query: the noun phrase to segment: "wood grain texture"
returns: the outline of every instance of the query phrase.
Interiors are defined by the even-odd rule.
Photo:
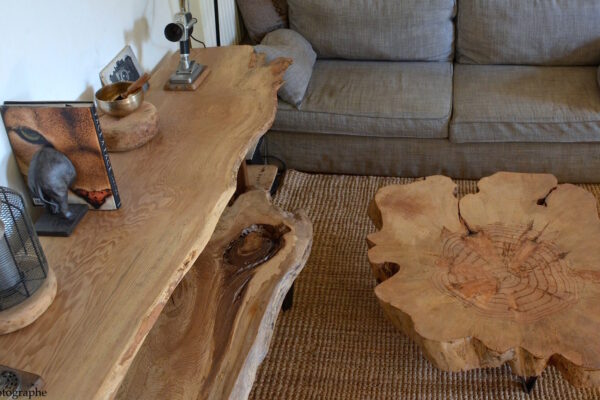
[[[99,119],[106,145],[110,152],[128,151],[140,147],[145,144],[157,135],[159,131],[159,117],[158,112],[155,106],[148,102],[144,102],[139,109],[127,116],[120,118],[105,114],[100,115]]]
[[[261,189],[265,191],[270,191],[275,181],[278,171],[277,166],[273,165],[247,165],[247,172],[248,180],[247,184],[252,188]]]
[[[376,277],[384,282],[376,286],[375,293],[386,314],[395,325],[421,345],[426,356],[439,368],[450,371],[499,366],[507,361],[514,373],[524,377],[539,376],[548,364],[556,365],[566,379],[576,387],[600,387],[600,343],[597,339],[600,323],[600,223],[595,197],[585,190],[569,184],[558,185],[555,176],[538,174],[497,173],[478,182],[479,192],[458,200],[455,195],[456,186],[449,178],[437,176],[411,184],[385,187],[378,192],[369,213],[380,231],[368,236],[370,261]]]
[[[212,72],[199,89],[193,92],[163,91],[162,86],[177,64],[179,55],[172,55],[153,75],[146,99],[157,107],[159,114],[159,135],[146,145],[131,152],[111,154],[111,159],[123,205],[120,210],[107,212],[89,212],[70,238],[40,238],[48,260],[57,275],[58,293],[52,305],[35,323],[17,332],[0,337],[1,361],[5,365],[41,375],[45,381],[49,399],[93,399],[113,397],[138,350],[177,285],[204,248],[235,189],[237,169],[247,151],[271,126],[276,112],[276,94],[289,61],[279,60],[268,66],[248,45],[195,50],[191,53],[195,59],[211,67]]]
[[[181,282],[140,350],[119,392],[118,399],[246,399],[251,389],[257,368],[267,353],[274,327],[283,299],[308,258],[312,241],[312,225],[303,212],[291,213],[283,212],[270,204],[270,196],[264,191],[255,190],[241,195],[230,209],[226,210],[211,240],[190,271]],[[265,224],[283,232],[282,245],[272,258],[257,266],[239,267],[225,261],[224,255],[231,251],[230,244],[238,238],[243,230],[258,224]],[[238,251],[250,256],[254,249],[261,248],[248,234]]]

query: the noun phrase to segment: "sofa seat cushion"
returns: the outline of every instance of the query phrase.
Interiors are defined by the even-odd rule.
[[[369,62],[332,60],[318,60],[315,65],[310,83],[304,99],[297,109],[286,103],[280,102],[273,128],[280,131],[293,131],[383,137],[428,138],[447,138],[452,104],[452,64],[443,62],[435,63]]]
[[[600,142],[600,90],[596,82],[596,67],[552,67],[456,65],[454,85],[454,112],[450,127],[450,140],[458,143],[493,142]]]

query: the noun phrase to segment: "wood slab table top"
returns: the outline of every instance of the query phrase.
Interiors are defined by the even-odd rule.
[[[275,117],[277,102],[276,94],[290,60],[278,60],[269,65],[248,46],[227,47],[193,50],[192,58],[210,67],[212,72],[197,90],[192,92],[165,91],[162,87],[178,63],[178,53],[167,59],[152,76],[146,100],[155,105],[159,114],[159,134],[145,146],[127,153],[111,154],[111,160],[123,206],[117,211],[89,212],[69,238],[42,238],[42,245],[49,263],[57,274],[58,292],[54,303],[35,323],[17,332],[0,337],[0,364],[41,375],[49,399],[93,399],[113,397],[139,348],[175,288],[207,244],[224,209],[235,191],[237,171],[246,153],[270,127]]]
[[[193,266],[175,290],[133,362],[117,394],[117,400],[160,399],[244,400],[248,398],[258,368],[268,351],[276,320],[285,296],[307,261],[312,243],[312,224],[302,210],[292,213],[286,212],[271,204],[270,194],[260,189],[244,193],[224,212],[210,241]]]
[[[388,186],[379,191],[370,209],[370,215],[379,231],[368,236],[370,263],[379,282],[375,293],[386,314],[396,326],[422,346],[424,353],[436,367],[449,371],[458,371],[509,364],[513,372],[522,377],[537,377],[549,365],[555,365],[566,379],[576,387],[600,387],[600,246],[600,221],[595,197],[583,188],[568,184],[558,185],[555,176],[544,174],[523,174],[502,172],[478,181],[479,192],[457,199],[455,185],[450,178],[435,176],[407,185]]]

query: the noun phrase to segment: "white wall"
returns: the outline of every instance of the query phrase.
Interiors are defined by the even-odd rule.
[[[178,45],[168,42],[163,35],[164,27],[179,9],[178,0],[104,0],[100,1],[80,0],[14,0],[3,1],[0,10],[0,36],[2,40],[0,47],[0,102],[12,100],[92,100],[94,92],[101,86],[97,73],[127,44],[131,45],[144,70],[152,70],[166,53],[178,50]],[[25,187],[14,161],[3,125],[0,122],[0,185],[12,187],[26,194]],[[195,28],[194,36],[210,45],[215,45],[213,0],[192,0],[191,9],[200,22]],[[227,23],[236,7],[227,7],[220,19],[225,27],[236,22]],[[228,29],[223,44],[231,44],[235,39]],[[221,0],[224,4],[235,0]]]

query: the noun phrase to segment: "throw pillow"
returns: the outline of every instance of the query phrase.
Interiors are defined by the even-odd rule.
[[[293,63],[287,70],[284,75],[284,84],[279,90],[278,94],[281,99],[297,107],[300,105],[303,100],[312,75],[313,67],[316,60],[316,54],[307,40],[298,33],[292,30],[286,29],[280,29],[266,35],[261,44],[255,47],[256,53],[265,53],[268,62],[280,57],[293,59]]]
[[[266,34],[275,30],[282,28],[287,28],[288,24],[287,15],[287,0],[237,0],[237,4],[249,36],[253,44],[260,43]]]

